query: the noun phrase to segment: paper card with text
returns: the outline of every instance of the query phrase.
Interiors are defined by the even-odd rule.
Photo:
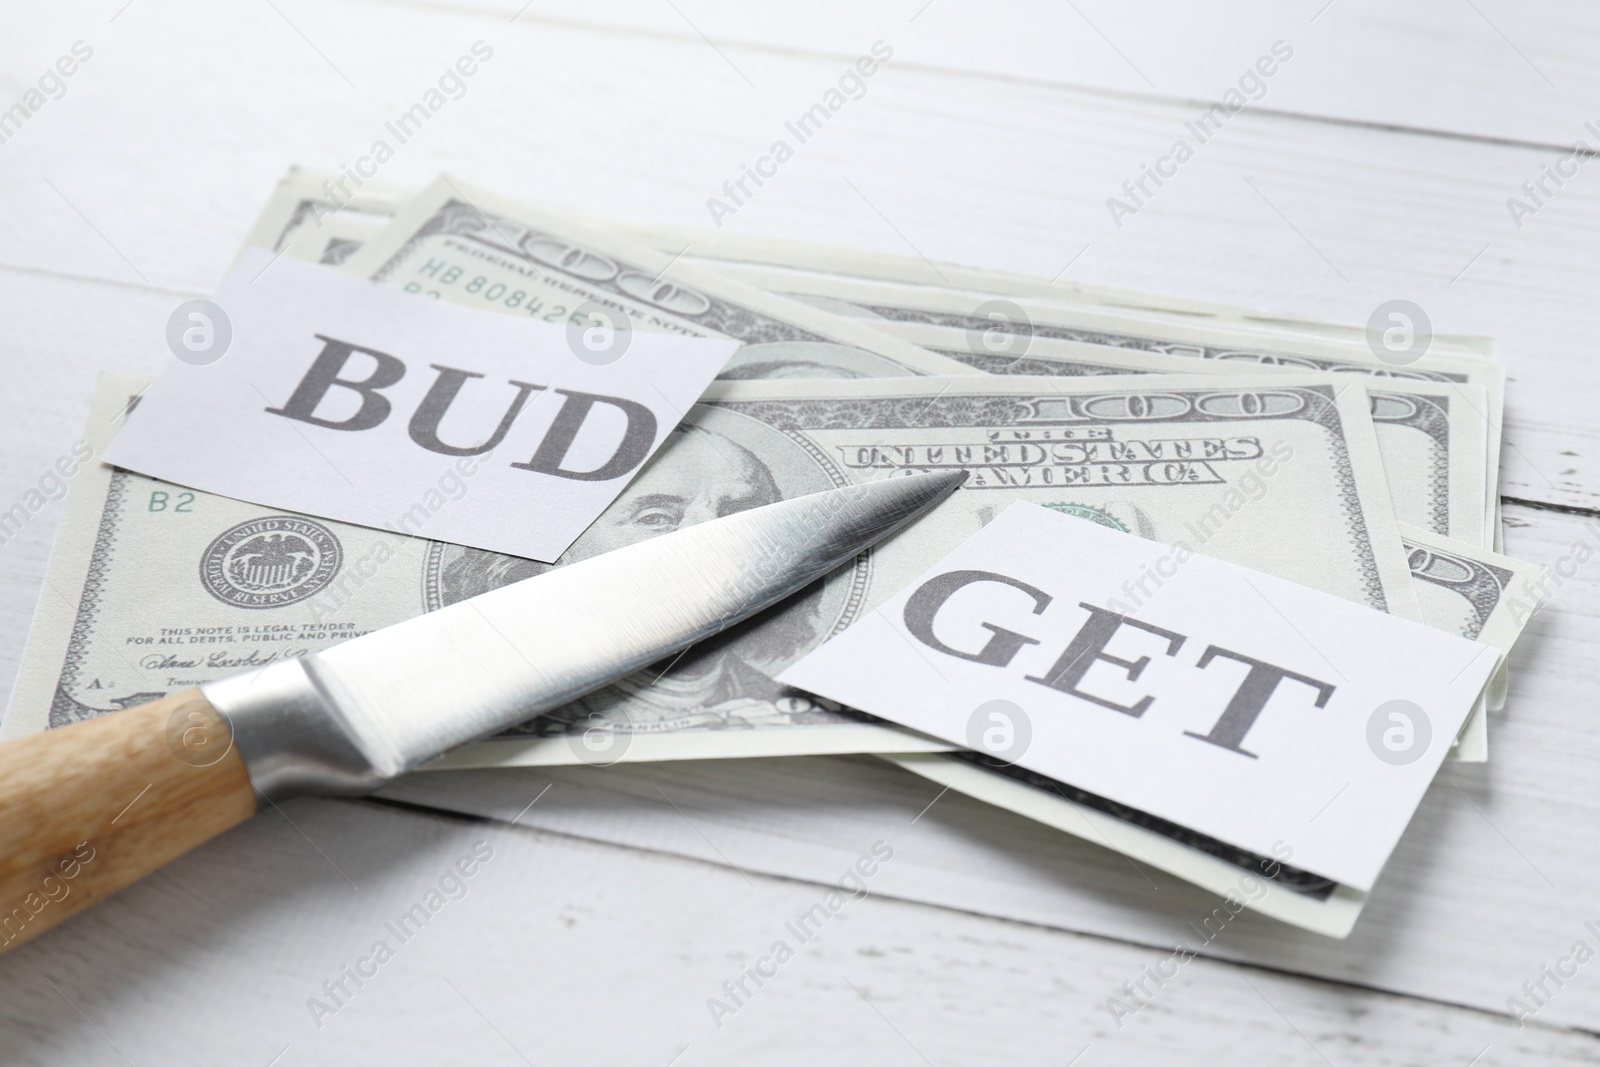
[[[520,296],[529,318],[457,307],[249,248],[212,299],[182,305],[169,321],[167,343],[177,357],[139,402],[106,453],[106,462],[173,483],[273,507],[552,562],[610,505],[725,364],[738,342],[632,331],[621,309],[558,305],[510,290],[491,295],[509,308]],[[263,557],[243,565],[293,568],[300,564],[289,545],[262,545]]]
[[[779,680],[946,740],[1356,889],[1369,891],[1499,658],[1493,649],[1319,591],[1020,501],[893,598],[783,672]]]

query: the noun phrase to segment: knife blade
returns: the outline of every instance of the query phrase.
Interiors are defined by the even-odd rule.
[[[372,790],[461,744],[487,737],[687,648],[801,590],[932,507],[966,479],[961,472],[912,475],[836,489],[737,513],[558,568],[300,658],[287,659],[146,704],[6,744],[0,754],[0,953],[24,942],[253,814],[258,806],[305,794],[356,795]]]

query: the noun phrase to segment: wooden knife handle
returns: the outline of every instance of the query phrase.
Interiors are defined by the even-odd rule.
[[[252,815],[257,805],[245,765],[233,745],[230,727],[195,688],[150,703],[0,745],[0,953],[29,940]]]

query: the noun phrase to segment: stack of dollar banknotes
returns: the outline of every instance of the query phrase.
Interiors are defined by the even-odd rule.
[[[1498,464],[1504,376],[1484,338],[1427,334],[1403,306],[1377,331],[900,256],[584,217],[512,201],[446,175],[418,193],[294,169],[281,181],[248,243],[440,301],[561,324],[583,303],[622,309],[634,327],[743,341],[723,373],[643,471],[562,559],[573,561],[731,512],[905,470],[967,468],[968,482],[926,522],[947,525],[946,552],[1017,500],[1030,501],[1122,531],[1273,574],[1508,651],[1538,597],[1541,569],[1499,555]],[[109,374],[99,388],[4,734],[13,738],[107,713],[284,657],[297,656],[544,571],[548,565],[417,536],[298,516],[153,480],[96,461],[144,379]],[[1000,771],[969,753],[774,682],[776,674],[890,596],[869,556],[778,608],[655,671],[644,672],[499,737],[458,750],[430,769],[870,753],[916,774],[1228,895],[1246,876],[1268,888],[1244,895],[1246,905],[1297,926],[1340,937],[1351,929],[1367,894],[1256,856],[1059,783]],[[1504,665],[1456,741],[1451,759],[1483,762],[1505,685]],[[250,537],[266,536],[286,566],[223,567],[219,561]],[[1053,448],[1047,428],[1067,412],[1095,427],[1093,448]],[[1158,573],[1129,580],[1122,600],[1136,608],[1157,592]],[[471,484],[446,477],[438,493],[470,507]]]

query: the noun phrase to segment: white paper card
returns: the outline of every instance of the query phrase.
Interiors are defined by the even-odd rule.
[[[227,276],[213,301],[180,308],[167,332],[175,359],[135,408],[105,456],[109,463],[181,485],[279,508],[552,562],[609,506],[727,361],[738,342],[609,329],[600,319],[569,321],[575,309],[539,306],[539,320],[456,307],[251,248]]]
[[[779,680],[975,750],[1360,890],[1370,889],[1498,660],[1494,649],[1286,581],[1019,501],[901,593],[782,673]],[[1142,607],[1130,607],[1129,586],[1143,589]]]

